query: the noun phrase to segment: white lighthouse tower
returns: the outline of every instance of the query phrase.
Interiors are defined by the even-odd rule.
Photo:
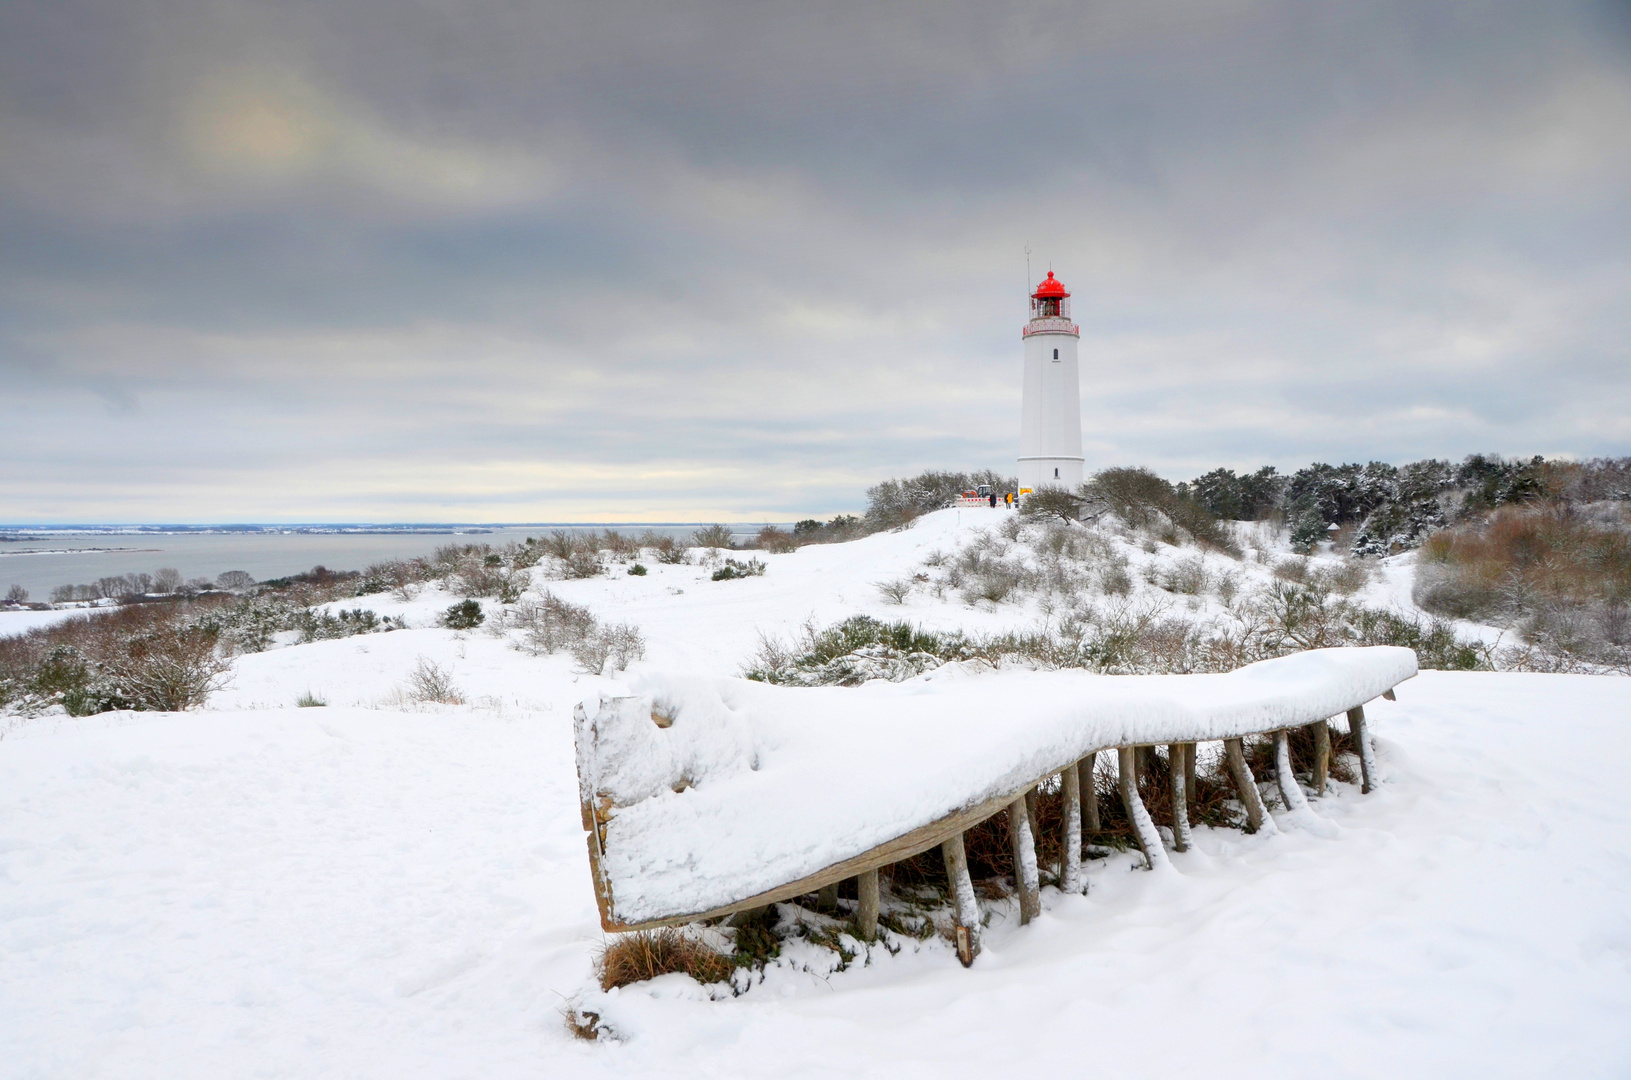
[[[1031,319],[1021,332],[1025,350],[1018,478],[1021,489],[1039,490],[1050,485],[1072,491],[1084,480],[1077,348],[1080,329],[1069,320],[1069,294],[1051,271],[1031,296]]]

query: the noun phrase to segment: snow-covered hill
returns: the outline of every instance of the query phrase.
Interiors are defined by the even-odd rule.
[[[963,971],[943,941],[895,941],[839,972],[829,951],[795,942],[746,995],[717,999],[682,975],[600,995],[591,972],[599,931],[577,808],[570,707],[604,682],[564,654],[535,656],[514,647],[520,632],[448,631],[433,624],[455,597],[433,586],[408,599],[382,594],[344,603],[403,618],[410,629],[279,648],[237,658],[232,682],[201,712],[7,720],[0,757],[0,1075],[7,1077],[973,1076],[1014,1070],[1104,1075],[1615,1076],[1631,1074],[1631,857],[1631,801],[1613,765],[1631,756],[1631,680],[1607,677],[1425,672],[1372,714],[1386,782],[1370,797],[1341,785],[1314,806],[1335,828],[1263,838],[1204,828],[1169,876],[1138,872],[1130,856],[1093,860],[1087,897],[1044,892],[1044,916],[1026,928],[1000,903],[976,967]],[[651,667],[718,674],[740,672],[764,634],[782,638],[859,613],[978,633],[1031,629],[1066,609],[1066,591],[1022,590],[1005,602],[969,601],[944,571],[969,546],[1003,547],[1002,512],[944,511],[903,532],[764,558],[764,576],[713,583],[708,567],[648,564],[650,573],[546,583],[557,596],[643,630]],[[1103,541],[1128,567],[1125,595],[1084,582],[1074,603],[1158,602],[1194,620],[1225,614],[1216,583],[1233,574],[1237,591],[1270,580],[1279,555],[1204,558],[1211,585],[1190,593],[1161,587],[1194,553],[1115,533]],[[449,671],[465,705],[416,703],[406,689],[421,660]],[[1359,588],[1365,603],[1408,610],[1409,567],[1386,565]],[[590,1000],[623,1041],[578,1042],[559,1014],[571,999]],[[1018,564],[1037,548],[1009,540],[1002,557]],[[897,605],[875,583],[912,581]],[[328,707],[295,708],[308,692]]]

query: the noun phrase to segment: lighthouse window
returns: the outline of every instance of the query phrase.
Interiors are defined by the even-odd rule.
[[[1055,467],[1055,479],[1059,478],[1059,469]]]
[[[1054,348],[1053,353],[1053,360],[1059,360],[1059,350]]]

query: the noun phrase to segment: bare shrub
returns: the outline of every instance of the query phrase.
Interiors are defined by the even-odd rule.
[[[1107,561],[1099,568],[1097,577],[1099,590],[1110,596],[1125,596],[1131,593],[1133,584],[1128,561],[1125,556],[1117,556]]]
[[[989,560],[981,565],[979,569],[969,575],[963,589],[965,600],[970,604],[983,600],[993,603],[1001,603],[1026,582],[1023,570],[996,560]]]
[[[564,579],[587,579],[599,576],[603,570],[597,550],[581,547],[573,550],[570,555],[558,562],[559,575]]]
[[[676,928],[664,928],[621,935],[606,944],[595,959],[601,989],[606,990],[652,979],[664,974],[683,973],[704,984],[727,981],[736,967],[730,958]]]
[[[451,671],[442,667],[428,658],[421,656],[409,678],[409,697],[418,702],[456,705],[464,703],[463,693],[453,684]]]
[[[692,545],[703,548],[734,549],[733,537],[730,529],[722,524],[713,524],[697,530],[692,534]]]
[[[756,545],[759,549],[774,553],[788,553],[796,550],[800,545],[799,540],[792,534],[776,527],[768,525],[761,529],[756,538]]]
[[[1022,497],[1020,511],[1023,516],[1037,518],[1057,517],[1069,521],[1078,519],[1084,504],[1084,496],[1069,491],[1062,487],[1048,485],[1040,487],[1030,494]]]
[[[240,591],[252,587],[255,583],[255,578],[246,571],[234,570],[224,572],[217,576],[216,585],[219,589],[234,591]],[[157,579],[155,575],[155,591],[163,592],[172,591],[157,588]]]
[[[1178,544],[1187,536],[1201,546],[1239,557],[1239,552],[1230,536],[1207,509],[1149,470],[1140,468],[1118,468],[1101,471],[1081,490],[1089,512],[1110,510],[1130,525],[1150,530],[1166,543]]]
[[[607,626],[598,625],[578,641],[570,646],[568,650],[586,674],[604,674],[614,670],[620,671],[645,656],[645,645],[640,631],[630,624],[616,624]]]
[[[1193,596],[1201,594],[1206,589],[1209,579],[1204,562],[1201,558],[1195,557],[1177,561],[1161,571],[1158,577],[1157,584],[1166,591]]]
[[[179,589],[183,582],[183,577],[178,569],[171,567],[166,567],[158,569],[153,578],[153,585],[154,591],[164,594],[173,593]]]
[[[1369,582],[1370,570],[1366,563],[1357,559],[1345,559],[1336,566],[1322,570],[1323,578],[1332,591],[1342,596],[1350,596],[1361,589]]]
[[[231,663],[216,653],[217,636],[205,629],[183,625],[177,620],[165,620],[124,640],[104,654],[98,668],[101,676],[117,688],[118,695],[128,700],[130,708],[161,711],[179,711],[203,705],[209,694],[223,685]]]
[[[511,616],[512,621],[525,630],[524,648],[536,655],[560,651],[574,647],[596,629],[598,623],[588,608],[565,601],[546,591],[537,602],[523,602]]]
[[[667,565],[683,565],[687,559],[686,545],[672,536],[658,534],[654,531],[648,530],[640,539],[640,546],[651,551],[658,562]]]
[[[603,531],[599,545],[614,561],[625,562],[638,556],[641,544],[636,538],[608,529]]]
[[[878,589],[885,602],[896,605],[903,604],[908,597],[914,584],[910,578],[901,578],[874,583],[874,587]]]
[[[1275,579],[1302,584],[1308,584],[1312,578],[1309,559],[1305,557],[1293,557],[1275,564],[1272,572]]]
[[[460,559],[450,582],[456,595],[468,598],[493,597],[504,603],[515,603],[530,583],[530,575],[524,570],[513,570],[505,565],[501,556],[490,552],[480,554],[473,553]]]

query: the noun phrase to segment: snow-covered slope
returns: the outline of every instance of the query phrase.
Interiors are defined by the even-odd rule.
[[[1092,861],[1085,898],[1044,891],[1044,915],[1026,928],[999,902],[975,968],[962,970],[944,941],[895,941],[835,973],[832,952],[795,942],[748,994],[717,1000],[680,975],[606,994],[593,990],[592,959],[601,939],[577,805],[571,707],[613,685],[561,656],[531,657],[492,634],[430,628],[453,597],[432,588],[407,601],[378,596],[354,602],[419,628],[245,655],[206,712],[7,719],[0,742],[0,1077],[281,1077],[972,1076],[1019,1071],[1032,1074],[1397,1077],[1631,1075],[1631,803],[1617,765],[1631,757],[1631,681],[1604,677],[1425,672],[1371,710],[1385,782],[1369,797],[1341,784],[1312,806],[1332,827],[1262,837],[1202,828],[1168,874],[1141,873],[1130,855]],[[949,629],[1025,628],[1045,616],[1038,602],[972,605],[921,584],[894,606],[871,583],[915,575],[930,555],[969,544],[991,516],[942,513],[905,532],[772,557],[765,577],[713,583],[704,568],[650,565],[650,575],[549,583],[556,594],[645,631],[651,670],[725,677],[738,671],[763,632],[782,635],[861,612]],[[449,669],[467,705],[415,705],[402,692],[421,657]],[[576,1042],[558,1015],[568,997],[595,1008],[624,1041]],[[1143,559],[1189,557],[1115,538],[1144,594]],[[1362,593],[1399,592],[1391,575],[1376,575]],[[308,690],[330,707],[293,708]],[[1169,600],[1215,606],[1213,593]],[[1232,572],[1268,574],[1251,558]]]

